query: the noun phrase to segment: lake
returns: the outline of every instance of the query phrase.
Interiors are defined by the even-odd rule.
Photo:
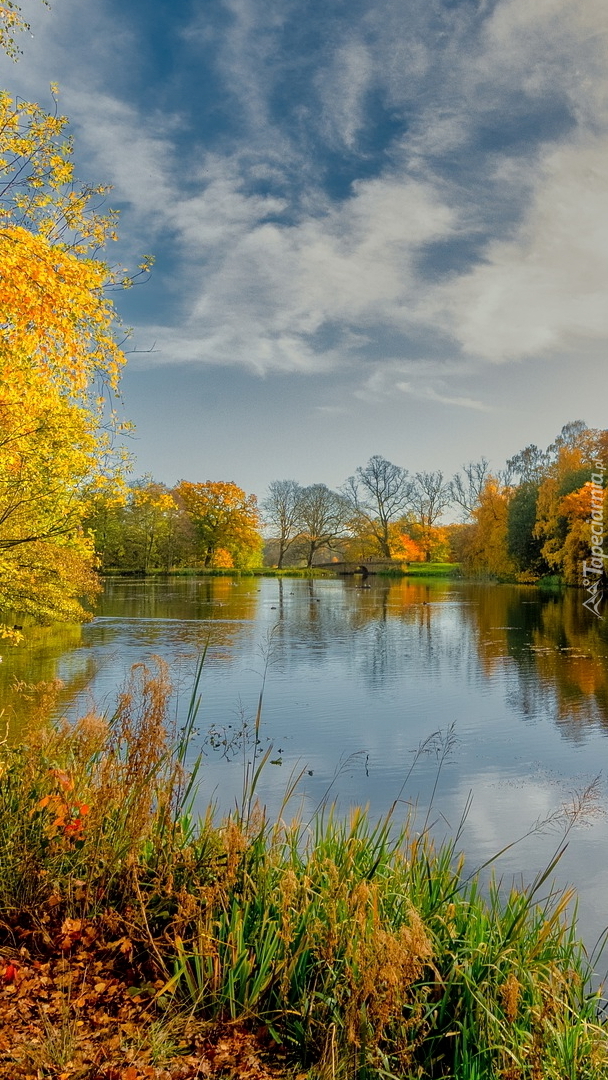
[[[5,645],[0,669],[6,720],[17,734],[29,707],[11,688],[14,681],[62,680],[61,708],[69,717],[92,707],[108,711],[132,664],[158,656],[168,661],[176,690],[172,707],[178,723],[184,718],[197,658],[207,646],[196,745],[205,749],[200,806],[212,800],[225,810],[240,796],[244,761],[251,760],[253,721],[265,672],[260,751],[273,747],[257,792],[271,812],[278,811],[290,774],[303,772],[294,806],[307,816],[327,796],[345,812],[351,804],[367,804],[374,815],[383,814],[397,797],[402,816],[415,804],[421,828],[428,817],[439,834],[456,831],[466,809],[461,842],[471,869],[531,829],[533,834],[504,853],[496,869],[508,881],[515,873],[528,881],[550,860],[562,837],[558,820],[535,829],[595,781],[589,812],[570,834],[568,847],[554,874],[560,885],[574,884],[580,893],[579,924],[590,947],[608,923],[608,788],[604,771],[608,746],[608,629],[584,608],[578,591],[546,592],[530,587],[479,585],[449,580],[368,578],[366,588],[356,579],[200,578],[153,580],[108,578],[95,620],[83,627],[28,628],[25,643],[15,648]]]

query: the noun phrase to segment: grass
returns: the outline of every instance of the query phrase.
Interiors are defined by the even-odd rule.
[[[407,568],[407,576],[431,576],[436,577],[459,576],[461,573],[460,564],[456,563],[410,563]]]
[[[160,578],[189,577],[260,577],[283,578],[336,578],[336,573],[329,567],[286,567],[281,569],[264,566],[244,569],[230,568],[182,568],[171,570],[152,569],[147,572],[114,568],[106,568],[103,572],[103,576]],[[392,568],[378,570],[373,576],[384,577],[403,577],[407,576],[438,577],[461,576],[460,563],[410,563]]]
[[[185,771],[188,741],[197,718],[199,670],[185,731],[176,732],[167,721],[171,682],[161,661],[154,667],[137,664],[110,720],[91,713],[74,725],[33,723],[23,744],[0,748],[0,926],[4,944],[26,940],[31,953],[61,939],[64,952],[73,926],[93,928],[91,935],[111,932],[114,947],[125,941],[140,984],[152,988],[147,1023],[151,1033],[163,1032],[163,1016],[183,1013],[211,1021],[263,1026],[298,1074],[312,1080],[599,1080],[608,1076],[608,1045],[598,996],[590,991],[591,966],[568,918],[571,894],[553,892],[549,879],[560,853],[528,889],[482,888],[479,876],[467,873],[455,839],[436,844],[426,826],[410,818],[397,826],[397,802],[376,822],[358,808],[347,821],[330,806],[321,806],[311,821],[287,819],[287,802],[275,821],[268,818],[255,797],[267,756],[255,749],[240,810],[220,821],[210,811],[196,819],[193,801],[202,761]],[[59,1062],[72,1052],[73,1016],[64,1017],[61,1046],[45,1035],[45,1054]],[[153,1051],[162,1059],[165,1039]]]

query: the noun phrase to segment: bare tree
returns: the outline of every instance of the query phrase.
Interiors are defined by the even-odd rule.
[[[278,554],[277,567],[282,568],[285,554],[298,535],[298,517],[303,489],[295,480],[276,480],[269,485],[268,493],[261,506],[264,517],[264,522],[273,532],[273,539],[278,542]]]
[[[298,537],[305,548],[308,568],[312,566],[315,554],[321,547],[334,545],[339,539],[345,538],[351,511],[348,501],[340,494],[329,489],[323,484],[315,484],[301,490],[297,522],[299,532]]]
[[[560,433],[548,449],[548,453],[556,454],[560,448],[565,447],[573,448],[580,447],[584,447],[588,442],[591,432],[585,421],[581,420],[567,422],[562,428]]]
[[[514,477],[518,478],[520,483],[538,482],[548,466],[550,461],[549,454],[540,450],[536,445],[530,444],[506,462],[506,467],[501,477],[508,487],[512,484]]]
[[[377,544],[381,557],[391,559],[390,534],[390,525],[404,514],[411,505],[414,487],[414,483],[410,478],[407,471],[378,455],[371,457],[366,466],[357,468],[355,475],[348,478],[344,487],[344,493],[351,505],[354,515],[369,529]]]
[[[427,562],[431,560],[432,535],[431,530],[451,500],[451,485],[444,479],[443,474],[440,470],[435,472],[420,472],[415,474],[412,506],[421,527],[422,537],[422,544]]]
[[[455,474],[449,484],[450,489],[451,501],[460,506],[466,518],[470,517],[479,502],[480,496],[489,474],[489,461],[483,456],[478,462],[470,462],[462,467],[461,473]]]

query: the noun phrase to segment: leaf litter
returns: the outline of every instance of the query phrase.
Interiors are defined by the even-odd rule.
[[[25,927],[2,926],[0,944],[0,1080],[201,1080],[280,1080],[292,1074],[281,1051],[272,1040],[266,1027],[209,1023],[158,998],[165,981],[153,978],[147,957],[136,958],[129,938],[107,939],[102,925],[79,919],[64,919],[53,934],[46,932],[41,943],[36,932]]]

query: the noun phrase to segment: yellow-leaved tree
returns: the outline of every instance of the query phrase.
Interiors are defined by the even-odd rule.
[[[500,483],[496,477],[488,474],[479,495],[477,504],[472,513],[472,521],[461,541],[461,558],[466,571],[474,575],[508,579],[515,576],[516,568],[507,548],[508,508],[512,490]]]
[[[130,283],[124,270],[111,270],[97,253],[114,236],[115,213],[102,214],[93,207],[108,189],[78,186],[74,180],[71,143],[66,136],[66,118],[0,93],[0,621],[7,635],[6,612],[20,612],[45,620],[86,618],[82,602],[98,591],[93,544],[82,525],[90,499],[118,482],[121,454],[112,447],[118,421],[107,407],[106,391],[115,392],[125,357],[115,337],[116,316],[107,286]]]
[[[594,462],[604,464],[608,451],[608,431],[588,428],[580,421],[565,426],[552,448],[554,456],[539,486],[535,535],[542,543],[542,554],[552,570],[562,574],[568,584],[581,584],[583,577],[583,562],[591,556],[591,533],[592,513],[598,506],[591,481],[596,468]],[[602,509],[601,520],[603,520],[605,498],[600,491],[599,505]]]
[[[248,495],[233,482],[217,482],[193,483],[181,480],[173,491],[178,504],[183,507],[191,520],[194,530],[200,559],[204,567],[244,567],[260,564],[263,541],[260,532],[260,516],[255,495]]]

